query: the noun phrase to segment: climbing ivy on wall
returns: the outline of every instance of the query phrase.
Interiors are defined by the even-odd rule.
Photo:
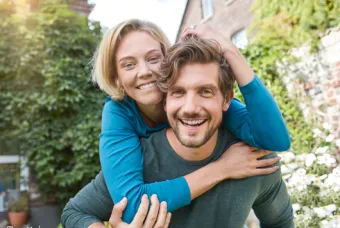
[[[278,103],[285,119],[290,132],[292,145],[291,149],[298,153],[309,152],[314,145],[312,131],[312,123],[307,123],[298,107],[298,101],[294,98],[288,96],[288,93],[283,84],[277,66],[284,61],[297,61],[289,52],[292,48],[300,46],[306,42],[309,42],[312,51],[317,51],[318,45],[321,37],[326,31],[329,28],[335,27],[340,25],[340,19],[339,15],[340,9],[340,1],[320,0],[303,0],[299,1],[289,0],[255,0],[252,9],[255,15],[252,25],[247,33],[253,35],[253,39],[251,43],[243,52],[255,71],[262,79]],[[241,94],[236,93],[238,97]]]

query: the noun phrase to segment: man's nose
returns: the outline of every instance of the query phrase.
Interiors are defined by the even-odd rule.
[[[198,113],[199,111],[199,107],[200,107],[198,103],[198,99],[193,95],[189,94],[186,97],[186,98],[183,105],[183,111],[186,113]]]
[[[139,67],[137,75],[138,77],[143,78],[151,76],[152,74],[151,70],[146,62],[144,62],[140,64]]]

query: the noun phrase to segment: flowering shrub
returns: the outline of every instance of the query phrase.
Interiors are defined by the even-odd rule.
[[[281,168],[282,174],[292,201],[296,227],[323,228],[340,228],[340,165],[337,165],[335,159],[332,154],[336,147],[340,148],[340,142],[336,141],[334,146],[333,143],[334,136],[328,134],[328,125],[323,123],[323,129],[313,129],[316,146],[310,153],[299,154],[291,152],[281,153],[282,158],[281,160],[282,164]]]

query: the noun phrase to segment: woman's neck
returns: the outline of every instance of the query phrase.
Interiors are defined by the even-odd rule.
[[[158,103],[160,104],[152,105],[145,105],[138,103],[137,102],[137,106],[139,110],[147,125],[151,128],[155,127],[160,124],[167,122],[167,119],[165,111],[162,102]]]

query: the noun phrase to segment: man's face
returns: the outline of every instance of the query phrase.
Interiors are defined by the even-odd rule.
[[[172,87],[168,90],[166,99],[165,108],[170,125],[181,144],[190,148],[198,148],[205,144],[209,140],[219,127],[222,120],[222,113],[228,109],[228,102],[221,93],[219,86],[219,67],[217,63],[194,63],[190,64],[184,65],[179,72],[177,80]]]

